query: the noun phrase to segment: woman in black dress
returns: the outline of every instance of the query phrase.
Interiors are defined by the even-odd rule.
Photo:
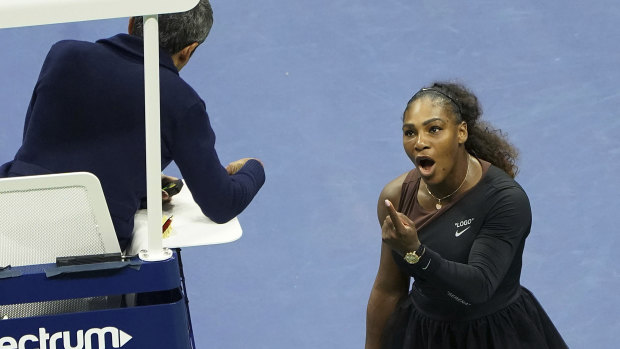
[[[531,212],[528,197],[513,177],[516,173],[516,151],[500,133],[479,120],[481,110],[476,97],[463,86],[450,83],[435,83],[430,87],[421,89],[409,101],[403,117],[403,142],[405,151],[415,165],[415,169],[405,173],[386,185],[380,196],[378,210],[383,240],[379,270],[368,302],[366,349],[453,348],[481,349],[488,348],[513,348],[554,349],[567,347],[542,307],[528,290],[520,285],[523,248],[531,226]],[[409,290],[411,276],[415,280]]]

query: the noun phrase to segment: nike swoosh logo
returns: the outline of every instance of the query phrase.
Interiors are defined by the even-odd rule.
[[[455,236],[458,237],[461,235],[471,227],[471,226],[468,227],[459,232],[458,229],[455,233]]]
[[[429,260],[426,266],[422,268],[422,270],[426,270],[429,266],[431,262],[431,260]]]

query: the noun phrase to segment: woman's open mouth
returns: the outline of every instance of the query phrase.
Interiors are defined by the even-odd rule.
[[[416,165],[421,175],[425,176],[429,176],[431,174],[435,164],[435,161],[429,157],[425,156],[418,156],[420,157],[416,157]]]

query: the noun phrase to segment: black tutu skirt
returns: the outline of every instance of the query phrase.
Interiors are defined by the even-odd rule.
[[[444,321],[431,318],[419,311],[408,296],[399,303],[387,324],[383,339],[383,349],[563,349],[568,347],[542,307],[530,291],[522,287],[520,293],[516,300],[505,307],[491,314],[473,320],[463,321]]]

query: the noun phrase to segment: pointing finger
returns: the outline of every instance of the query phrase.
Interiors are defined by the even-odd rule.
[[[398,213],[394,207],[390,200],[385,200],[385,202],[389,215],[394,226],[397,231],[402,234],[405,230],[405,226],[400,218]]]

